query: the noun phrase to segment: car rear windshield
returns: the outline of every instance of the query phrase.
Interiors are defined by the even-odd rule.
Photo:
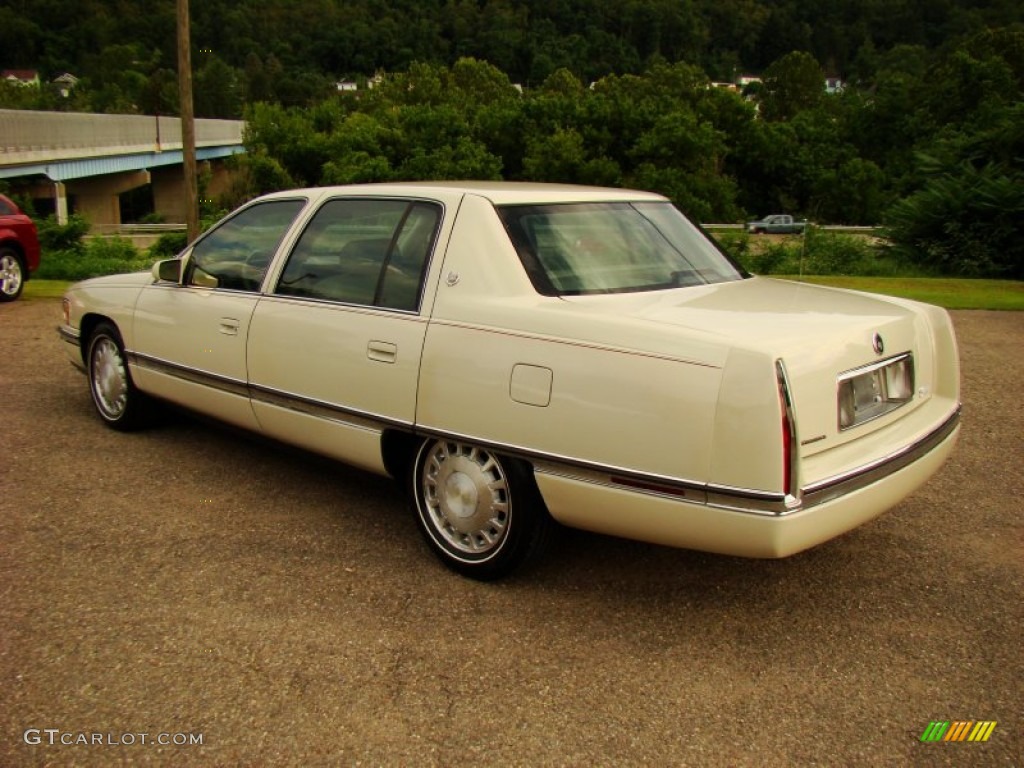
[[[534,286],[541,294],[554,296],[651,291],[744,279],[747,275],[699,229],[668,202],[617,203],[581,203],[499,207],[498,212]]]

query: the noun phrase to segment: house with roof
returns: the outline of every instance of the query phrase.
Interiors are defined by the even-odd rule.
[[[35,70],[21,69],[5,69],[0,72],[0,80],[15,85],[26,87],[40,87],[39,73]]]
[[[63,98],[68,98],[71,92],[78,83],[80,79],[69,72],[64,72],[53,79],[51,82]]]
[[[831,95],[841,94],[845,89],[845,84],[841,78],[837,77],[827,77],[825,80],[825,92]]]

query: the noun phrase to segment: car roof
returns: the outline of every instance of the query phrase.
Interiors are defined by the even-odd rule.
[[[486,198],[495,205],[512,204],[542,204],[572,202],[665,201],[666,197],[645,191],[546,183],[490,181],[418,181],[408,182],[352,185],[296,189],[265,195],[261,199],[293,196],[299,194],[311,197],[356,196],[430,196],[434,194],[448,196],[454,193],[471,194]]]

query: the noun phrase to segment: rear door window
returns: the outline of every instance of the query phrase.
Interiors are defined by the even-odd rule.
[[[441,206],[431,202],[388,199],[337,199],[326,202],[313,217],[293,249],[274,293],[279,295],[409,311],[418,311],[425,272],[441,218]]]

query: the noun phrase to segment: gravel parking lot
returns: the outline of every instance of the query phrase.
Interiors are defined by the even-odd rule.
[[[59,301],[22,301],[0,306],[0,554],[0,765],[404,765],[871,765],[1024,765],[1024,652],[1022,648],[1024,437],[1024,313],[954,312],[963,361],[964,427],[959,448],[940,475],[897,509],[838,540],[784,561],[747,561],[568,532],[540,565],[500,584],[477,584],[448,573],[427,551],[396,487],[384,480],[180,415],[157,430],[124,436],[104,428],[92,412],[84,378],[65,361],[56,335]],[[986,743],[921,743],[920,735],[933,720],[997,721]]]

